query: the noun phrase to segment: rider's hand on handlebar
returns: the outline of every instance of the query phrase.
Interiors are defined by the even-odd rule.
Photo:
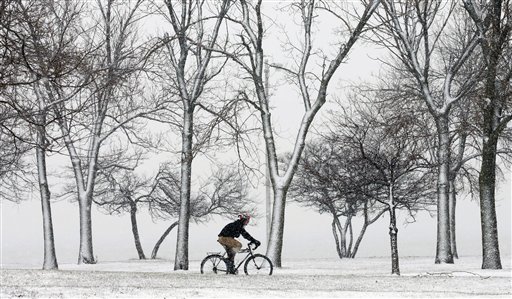
[[[253,249],[254,250],[258,248],[261,244],[262,243],[257,240],[252,241],[254,242],[249,243],[249,245],[255,245]]]

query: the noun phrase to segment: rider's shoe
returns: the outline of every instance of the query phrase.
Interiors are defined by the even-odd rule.
[[[226,260],[227,268],[228,275],[229,274],[235,274],[235,275],[237,274],[237,270],[235,269],[234,264],[232,261],[228,260]]]
[[[234,275],[238,275],[238,270],[236,269],[232,269],[227,273]]]

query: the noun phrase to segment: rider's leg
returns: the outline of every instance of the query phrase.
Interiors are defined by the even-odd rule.
[[[228,273],[233,274],[235,274],[235,269],[234,260],[236,253],[236,251],[231,248],[227,247],[226,250],[228,256],[227,263],[227,267]]]
[[[240,251],[242,244],[237,240],[233,238],[229,237],[219,237],[218,241],[226,250],[228,256],[227,263],[228,272],[234,274],[235,272],[235,265],[234,261],[236,253]]]

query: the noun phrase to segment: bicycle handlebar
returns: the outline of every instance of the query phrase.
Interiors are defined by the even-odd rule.
[[[255,250],[260,246],[258,245],[257,245],[251,242],[251,243],[248,244],[248,246],[251,250]],[[252,245],[255,247],[251,248],[251,246]]]

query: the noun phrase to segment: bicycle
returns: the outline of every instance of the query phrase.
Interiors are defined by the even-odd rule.
[[[268,257],[262,254],[254,254],[253,252],[258,246],[251,248],[251,244],[250,242],[246,248],[241,250],[239,253],[248,253],[239,263],[235,268],[236,274],[243,263],[244,265],[244,271],[246,275],[272,275],[273,271],[273,267],[272,263]],[[223,273],[228,274],[227,267],[228,257],[227,259],[225,251],[221,256],[220,252],[208,252],[206,257],[201,261],[201,274],[218,274]]]

